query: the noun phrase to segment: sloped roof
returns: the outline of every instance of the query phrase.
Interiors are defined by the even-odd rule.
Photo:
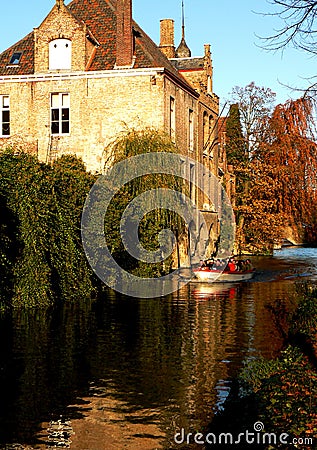
[[[116,57],[116,12],[115,8],[116,0],[73,0],[68,6],[71,12],[79,19],[85,23],[98,41],[100,45],[97,49],[96,54],[92,63],[88,70],[108,70],[114,68]],[[139,26],[134,20],[133,22],[133,30],[135,38],[135,51],[136,59],[134,68],[150,68],[161,67],[165,68],[178,77],[184,82],[185,81],[168,59],[151,39]]]
[[[192,70],[203,70],[204,68],[204,58],[202,57],[192,57],[188,58],[175,58],[171,59],[172,64],[174,65],[177,70],[191,71]]]
[[[70,11],[78,20],[83,22],[87,25],[89,35],[93,37],[99,44],[97,48],[93,59],[88,69],[89,71],[110,70],[114,68],[116,57],[116,0],[74,0],[67,6]],[[193,89],[158,47],[142,29],[133,20],[133,30],[135,38],[135,51],[136,59],[134,68],[164,68],[182,83],[192,90]],[[0,75],[21,75],[34,73],[34,34],[32,31],[29,35],[0,54]],[[9,62],[13,52],[23,52],[19,65],[13,66],[9,66]]]
[[[31,32],[25,37],[9,48],[0,54],[0,75],[26,75],[34,73],[34,32]],[[23,52],[20,60],[20,64],[16,65],[10,65],[9,63],[12,56],[16,52]]]
[[[75,17],[84,22],[98,41],[100,45],[97,50],[93,60],[89,68],[90,71],[107,70],[113,69],[116,57],[116,15],[114,5],[108,0],[74,0],[68,5],[68,9],[72,12]]]
[[[180,43],[176,50],[176,56],[182,58],[187,58],[191,57],[191,51],[186,42],[185,39],[184,35],[183,35]]]

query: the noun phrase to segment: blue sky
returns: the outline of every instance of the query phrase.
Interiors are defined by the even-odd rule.
[[[222,104],[229,98],[233,86],[244,86],[253,81],[259,86],[270,87],[277,95],[277,103],[284,103],[289,97],[296,98],[301,95],[282,86],[278,82],[295,87],[306,87],[308,82],[304,79],[316,74],[316,60],[308,55],[292,49],[287,49],[282,53],[267,52],[259,47],[263,44],[257,35],[264,36],[272,34],[281,24],[279,19],[258,14],[272,12],[272,7],[267,0],[185,0],[186,41],[192,52],[192,56],[198,56],[203,55],[203,45],[207,43],[211,44],[214,70],[214,90],[219,96]],[[1,6],[1,15],[2,23],[0,39],[0,51],[4,50],[24,36],[34,28],[39,25],[54,5],[55,0],[13,0],[4,2]],[[163,18],[171,18],[175,20],[175,39],[177,47],[180,40],[181,26],[181,0],[161,0],[157,2],[141,0],[133,0],[133,12],[134,18],[143,29],[155,42],[159,44],[159,21]]]

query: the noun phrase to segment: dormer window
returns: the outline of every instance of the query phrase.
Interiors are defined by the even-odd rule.
[[[11,57],[9,64],[12,65],[18,65],[20,62],[22,56],[22,52],[14,52]]]
[[[60,38],[54,40],[49,43],[49,70],[71,70],[71,58],[72,42],[68,39],[64,39]]]

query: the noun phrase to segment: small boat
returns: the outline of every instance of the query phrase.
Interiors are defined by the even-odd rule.
[[[193,270],[195,276],[199,281],[208,282],[216,282],[221,283],[226,282],[237,282],[250,280],[254,276],[255,270],[251,265],[250,259],[244,260],[235,260],[233,256],[226,265],[221,267],[221,263],[219,259],[216,263],[212,260],[200,261],[203,263],[200,267]]]
[[[228,282],[238,282],[250,280],[254,275],[256,269],[252,269],[243,271],[234,271],[226,270],[222,271],[201,267],[203,268],[193,269],[196,278],[200,281],[207,282],[221,282],[219,283]]]

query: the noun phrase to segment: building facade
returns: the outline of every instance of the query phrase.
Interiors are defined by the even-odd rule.
[[[25,37],[0,54],[0,148],[18,145],[36,154],[40,160],[49,163],[62,154],[75,154],[83,160],[88,170],[94,173],[103,173],[106,158],[105,149],[110,142],[123,131],[130,128],[139,129],[151,127],[167,132],[181,153],[205,165],[218,177],[218,151],[217,122],[219,111],[219,99],[212,91],[212,66],[210,46],[205,44],[203,57],[192,57],[185,41],[184,26],[181,44],[175,49],[173,20],[167,19],[161,21],[161,31],[160,46],[156,45],[132,19],[132,0],[73,0],[66,6],[63,0],[55,0],[53,7],[41,24]],[[210,217],[208,221],[216,230],[216,206],[198,194],[200,207]]]

